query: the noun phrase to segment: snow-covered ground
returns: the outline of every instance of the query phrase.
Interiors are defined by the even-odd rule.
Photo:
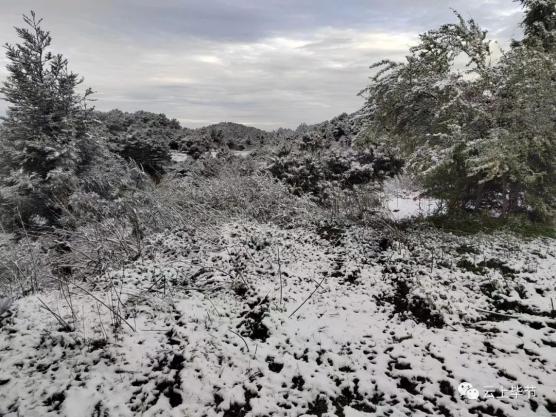
[[[253,153],[254,150],[252,149],[248,150],[232,150],[231,153],[236,156],[244,158],[248,157],[249,155]]]
[[[439,200],[420,196],[423,193],[415,189],[407,178],[395,178],[386,181],[384,184],[384,205],[388,213],[393,220],[398,221],[418,217],[427,217],[438,212],[441,208]]]
[[[8,245],[13,236],[11,234],[5,233],[0,232],[0,248],[1,248]]]
[[[398,221],[408,219],[414,217],[427,217],[438,211],[439,207],[439,202],[433,199],[420,197],[418,193],[411,193],[409,192],[402,195],[389,196],[386,200],[386,206],[393,219]]]
[[[552,240],[520,241],[508,235],[462,238],[425,229],[385,233],[353,227],[346,229],[331,226],[285,230],[272,226],[239,222],[197,232],[185,230],[154,236],[144,258],[96,279],[93,284],[79,283],[71,288],[71,301],[55,289],[21,299],[0,320],[0,416],[7,416],[239,416],[509,416],[551,416],[556,410],[556,325],[552,303],[556,298],[554,279],[556,249]],[[77,329],[66,332],[42,303]]]

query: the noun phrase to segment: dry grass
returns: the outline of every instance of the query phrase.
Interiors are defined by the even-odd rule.
[[[221,170],[217,176],[205,177],[200,175],[183,178],[166,178],[160,184],[130,191],[125,197],[109,204],[93,198],[81,200],[80,212],[65,206],[64,213],[68,227],[44,231],[34,231],[31,237],[25,234],[18,242],[0,250],[0,294],[16,296],[34,292],[51,283],[59,284],[59,280],[79,282],[93,281],[111,268],[118,268],[143,256],[145,239],[160,231],[181,228],[207,228],[232,219],[250,219],[290,226],[311,223],[322,214],[319,208],[307,199],[292,196],[283,184],[267,175],[259,174],[243,175],[235,169]]]
[[[307,198],[299,198],[290,194],[285,185],[265,174],[256,174],[244,176],[234,172],[228,172],[215,177],[208,177],[197,176],[184,179],[169,179],[163,182],[155,191],[155,196],[164,209],[172,211],[171,215],[177,213],[186,214],[188,219],[193,219],[199,223],[213,223],[219,220],[228,220],[234,217],[254,219],[261,222],[267,222],[285,225],[303,224],[310,221],[320,214],[319,208]]]

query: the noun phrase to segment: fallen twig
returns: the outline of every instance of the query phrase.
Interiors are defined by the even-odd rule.
[[[281,267],[280,252],[279,247],[277,253],[278,266],[278,270],[280,285],[280,305],[284,304],[283,303],[283,283],[282,278]]]
[[[246,347],[248,352],[250,352],[249,346],[248,345],[246,341],[243,336],[242,336],[238,333],[230,329],[230,333],[231,332],[240,338],[241,338],[241,339],[244,343]]]
[[[324,281],[326,277],[322,277],[324,278],[319,282],[315,288],[303,302],[287,317],[290,318],[312,297],[319,287],[321,287],[321,286]]]
[[[41,298],[37,297],[37,298],[44,308],[49,312],[50,312],[52,316],[56,318],[56,319],[59,323],[61,325],[67,330],[72,331],[73,327],[66,322],[63,318],[52,310]]]
[[[480,308],[475,308],[477,311],[490,314],[497,315],[501,316],[506,317],[512,318],[519,319],[519,316],[511,315],[509,314],[492,311]]]

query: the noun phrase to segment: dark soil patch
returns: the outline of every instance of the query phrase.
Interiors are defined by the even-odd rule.
[[[482,405],[481,406],[473,407],[468,410],[472,414],[477,414],[480,416],[486,415],[498,417],[507,417],[507,416],[503,411],[503,410],[499,408],[495,408],[491,405],[486,406]]]
[[[315,415],[318,417],[322,417],[322,415],[328,412],[328,404],[326,398],[320,395],[319,394],[313,403],[309,403],[308,405],[307,414],[310,414]]]
[[[184,367],[184,362],[185,360],[182,354],[175,354],[171,361],[169,365],[169,368],[177,371],[181,371]]]
[[[477,275],[483,275],[487,272],[486,271],[482,266],[478,265],[476,265],[472,262],[467,259],[461,259],[457,262],[456,266],[463,270],[473,273]]]
[[[65,392],[61,391],[62,392],[57,392],[48,397],[43,403],[45,406],[50,407],[50,411],[56,411],[60,410],[62,404],[65,400]]]
[[[441,380],[439,383],[440,392],[443,394],[448,396],[455,400],[454,393],[455,393],[453,388],[450,382],[446,380]]]
[[[93,352],[94,351],[104,349],[108,343],[106,339],[94,339],[96,340],[92,340],[89,344],[89,352]]]
[[[456,248],[456,252],[459,254],[473,254],[477,255],[480,254],[480,251],[476,248],[472,246],[465,244],[463,244]]]
[[[179,345],[181,342],[178,337],[178,335],[175,329],[173,328],[166,332],[165,334],[168,339],[168,343],[171,345]]]
[[[232,404],[229,409],[224,411],[223,417],[245,417],[248,412],[252,410],[250,403],[251,398],[256,398],[256,395],[255,395],[249,391],[244,389],[245,404],[241,405],[236,403]]]
[[[345,233],[345,229],[339,225],[329,224],[323,224],[316,227],[318,228],[316,230],[320,238],[329,242],[334,246],[340,246]]]
[[[383,298],[394,306],[394,312],[399,314],[403,318],[412,317],[416,322],[425,324],[428,327],[433,327],[440,328],[444,326],[444,321],[441,315],[432,308],[426,301],[419,297],[410,295],[411,290],[409,278],[402,277],[394,280],[394,294],[386,294]]]
[[[335,408],[335,414],[339,417],[345,417],[344,411],[344,407],[349,406],[354,409],[358,411],[369,413],[374,413],[376,410],[376,408],[370,405],[360,393],[358,389],[358,384],[359,380],[355,378],[354,383],[354,387],[353,392],[350,388],[346,387],[342,390],[341,395],[334,399],[332,399],[332,403]],[[376,400],[377,395],[375,393],[375,397],[372,397]]]
[[[302,391],[304,386],[305,382],[304,378],[300,375],[296,376],[295,375],[292,379],[292,384],[291,388],[294,389],[298,389],[296,390]]]
[[[381,252],[383,252],[391,248],[393,244],[393,242],[391,239],[384,237],[385,238],[381,238],[378,242],[378,247]]]
[[[495,309],[508,312],[512,312],[529,314],[534,315],[540,315],[537,311],[525,304],[517,300],[496,299],[493,302]]]
[[[276,362],[274,357],[270,356],[269,355],[266,359],[267,364],[268,362],[268,367],[270,371],[277,373],[281,372],[285,364]]]
[[[157,403],[159,398],[163,394],[167,397],[172,408],[175,408],[183,403],[183,399],[181,393],[181,377],[180,373],[184,366],[185,360],[182,354],[178,353],[175,353],[170,361],[168,355],[164,355],[153,368],[153,370],[171,374],[173,371],[173,378],[164,379],[156,384],[155,397],[150,403],[151,406]],[[141,381],[135,381],[139,386],[141,385]]]
[[[399,383],[398,384],[398,388],[401,388],[413,395],[417,395],[420,393],[417,389],[418,383],[410,380],[406,377],[402,377]]]
[[[488,259],[490,260],[480,262],[477,266],[481,268],[487,267],[485,268],[495,269],[499,270],[502,275],[507,276],[511,276],[515,275],[517,271],[510,267],[506,263],[494,258]]]
[[[161,394],[163,394],[167,397],[172,408],[174,408],[183,403],[182,397],[178,390],[180,386],[176,382],[175,380],[167,380],[160,381],[156,386],[156,390],[158,391],[158,396],[157,394],[154,402],[153,400],[153,406],[157,402]]]
[[[354,269],[354,270],[347,274],[344,280],[344,283],[355,285],[359,280],[361,273],[360,269]]]
[[[95,405],[93,412],[91,416],[92,417],[109,417],[109,413],[107,409],[103,407],[102,402],[100,401],[98,401]]]
[[[556,413],[556,400],[554,401],[547,399],[546,404],[545,402],[545,407],[548,411],[552,413]]]
[[[172,408],[174,408],[182,404],[183,400],[181,394],[178,392],[172,387],[167,392],[166,390],[165,394],[169,400],[169,402]]]

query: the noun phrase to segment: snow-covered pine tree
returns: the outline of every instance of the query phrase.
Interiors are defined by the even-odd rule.
[[[9,219],[16,223],[22,220],[27,223],[54,224],[59,215],[59,208],[69,196],[76,185],[75,172],[80,162],[79,142],[85,137],[87,126],[87,99],[92,92],[89,88],[81,95],[75,89],[84,81],[78,75],[68,70],[68,61],[61,55],[49,52],[52,37],[41,26],[42,19],[38,19],[32,10],[29,16],[22,16],[26,26],[15,28],[21,43],[5,45],[8,62],[7,69],[9,74],[0,91],[9,104],[1,135],[2,163],[6,172],[0,179],[0,201],[2,205],[4,220]]]

